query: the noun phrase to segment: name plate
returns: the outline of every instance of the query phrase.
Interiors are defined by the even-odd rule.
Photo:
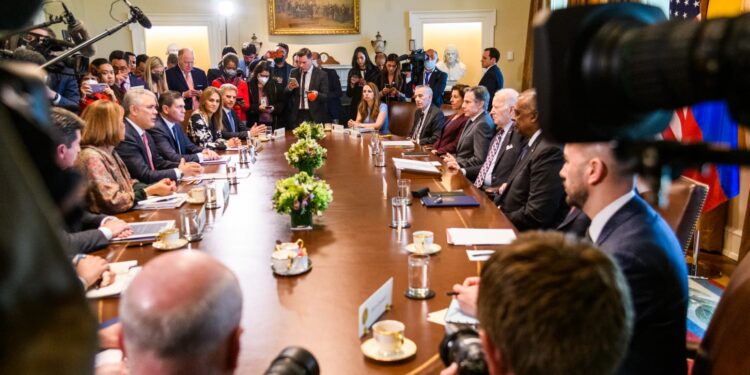
[[[344,126],[339,124],[334,124],[332,130],[332,132],[337,133],[344,133]]]
[[[273,134],[273,138],[284,138],[285,136],[285,128],[278,128],[280,129],[276,129]]]
[[[224,181],[223,184],[222,188],[223,200],[225,207],[229,199],[230,193],[230,187],[228,181]]]
[[[361,337],[369,332],[369,328],[375,323],[377,319],[392,307],[393,285],[393,278],[391,277],[359,307],[358,317],[358,329],[359,337]]]

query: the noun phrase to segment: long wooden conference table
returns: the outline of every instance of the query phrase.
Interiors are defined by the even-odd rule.
[[[479,208],[425,208],[415,198],[411,207],[412,227],[404,230],[399,242],[398,231],[389,227],[391,216],[390,198],[396,196],[396,174],[390,157],[400,157],[403,148],[386,148],[386,167],[374,167],[368,146],[371,135],[330,133],[319,143],[329,150],[326,165],[316,172],[331,185],[334,201],[322,216],[314,217],[314,230],[291,232],[289,215],[280,215],[273,210],[271,200],[276,181],[297,172],[285,162],[284,153],[296,139],[288,131],[286,138],[264,143],[256,163],[249,166],[251,176],[241,180],[225,205],[217,210],[206,210],[207,223],[202,240],[190,244],[185,248],[206,252],[223,262],[237,275],[243,291],[242,344],[238,374],[262,373],[283,348],[293,345],[305,347],[316,357],[323,374],[375,374],[434,373],[444,366],[436,359],[445,327],[427,321],[428,313],[448,307],[451,297],[446,295],[454,283],[460,283],[465,277],[478,275],[480,264],[468,260],[465,246],[447,245],[446,229],[451,227],[484,228],[514,228],[507,219],[482,192],[476,189],[460,173],[444,173],[442,177],[412,178],[412,191],[426,186],[432,191],[463,190],[481,203]],[[359,345],[372,335],[358,337],[358,307],[390,277],[394,278],[393,307],[380,319],[394,319],[406,323],[405,336],[417,344],[417,353],[413,357],[397,363],[374,362],[363,355]],[[429,230],[435,232],[435,242],[444,249],[430,258],[430,283],[437,296],[428,300],[409,300],[402,293],[407,289],[407,244],[411,242],[411,233],[417,230]],[[270,256],[277,240],[287,242],[302,239],[309,252],[313,267],[311,272],[295,277],[278,277],[270,269]],[[119,244],[100,251],[96,255],[112,255],[112,261],[138,260],[140,266],[161,253],[150,246],[127,246]],[[179,220],[179,209],[153,211],[133,211],[118,216],[127,221]],[[108,298],[92,301],[101,322],[118,316],[118,298]],[[206,172],[222,172],[225,166],[208,166]],[[181,184],[180,191],[186,191],[194,186]],[[181,209],[200,207],[185,203]],[[237,152],[228,152],[236,162]]]

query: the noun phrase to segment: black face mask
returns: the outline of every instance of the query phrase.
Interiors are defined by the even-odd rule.
[[[283,58],[277,58],[273,60],[275,61],[274,62],[277,64],[281,64],[284,60]]]
[[[156,82],[159,82],[162,78],[162,73],[152,73],[151,75],[153,80]]]

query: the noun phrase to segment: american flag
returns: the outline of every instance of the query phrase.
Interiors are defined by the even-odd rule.
[[[669,9],[670,13],[669,15],[669,19],[694,19],[700,16],[700,0],[670,0]]]

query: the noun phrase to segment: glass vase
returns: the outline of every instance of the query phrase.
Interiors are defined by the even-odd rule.
[[[290,215],[291,217],[291,230],[309,230],[313,229],[312,222],[313,224],[313,214],[311,210],[307,210],[303,213],[300,211],[292,211]]]

